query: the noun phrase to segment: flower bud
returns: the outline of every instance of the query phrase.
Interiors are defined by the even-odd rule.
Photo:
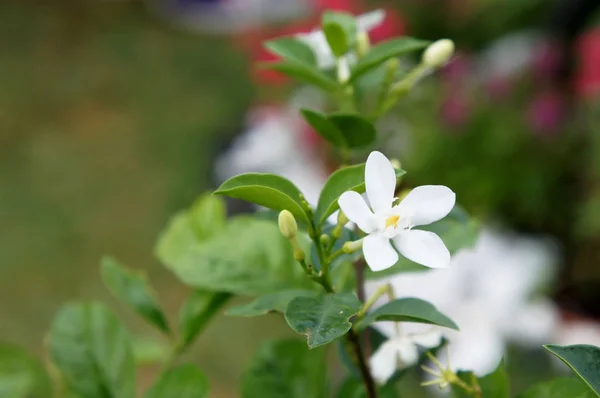
[[[337,71],[338,81],[343,84],[347,82],[349,82],[348,81],[350,77],[350,67],[347,59],[343,57],[338,59],[337,67]]]
[[[344,242],[343,249],[342,247],[344,253],[349,254],[353,253],[361,249],[363,245],[363,241],[361,238],[360,240],[354,241],[349,241],[345,243]]]
[[[401,164],[399,160],[394,158],[389,160],[392,165],[395,170],[401,169]]]
[[[322,234],[320,237],[320,242],[322,246],[327,247],[331,244],[331,238],[328,236],[330,235]]]
[[[427,47],[423,54],[422,59],[422,63],[427,66],[431,68],[439,68],[445,65],[449,61],[452,56],[454,52],[455,46],[453,41],[448,39],[443,39],[436,41]]]
[[[287,210],[284,210],[279,213],[278,222],[279,228],[281,232],[287,239],[292,240],[296,238],[297,233],[298,229],[296,221],[292,213]]]
[[[342,226],[346,225],[349,221],[349,220],[341,210],[339,210],[337,218],[337,225],[341,225]]]
[[[363,31],[362,31],[357,34],[357,41],[356,48],[357,54],[359,58],[362,58],[369,52],[370,48],[370,40],[367,32]]]

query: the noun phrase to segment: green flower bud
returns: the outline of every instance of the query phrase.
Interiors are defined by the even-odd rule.
[[[278,222],[279,228],[281,232],[287,239],[292,240],[296,238],[297,233],[298,229],[296,221],[292,213],[287,210],[284,210],[279,213]]]
[[[394,158],[395,159],[390,159],[390,162],[394,168],[395,170],[401,169],[401,164],[399,160]]]
[[[327,235],[326,234],[322,234],[320,237],[320,244],[321,242],[322,246],[327,247],[329,246],[331,242],[331,238]]]
[[[344,253],[349,254],[353,253],[361,249],[363,244],[363,240],[361,239],[356,241],[351,241],[344,243],[343,248],[342,248]]]
[[[431,68],[439,68],[445,65],[449,61],[453,54],[455,49],[455,45],[453,41],[448,39],[443,39],[436,41],[427,47],[423,54],[422,59],[422,63],[427,66]]]
[[[367,32],[362,31],[358,33],[357,38],[356,50],[359,58],[363,58],[370,50],[370,40]]]
[[[346,225],[349,221],[349,220],[341,210],[338,213],[337,221],[337,225],[341,225],[342,226]]]

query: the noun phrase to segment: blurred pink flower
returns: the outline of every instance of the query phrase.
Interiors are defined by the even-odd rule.
[[[564,110],[564,105],[562,97],[557,92],[551,91],[547,91],[534,98],[527,111],[527,119],[529,125],[537,135],[544,136],[552,135],[557,129],[563,118]]]
[[[490,80],[486,82],[486,89],[487,93],[492,100],[496,101],[500,101],[504,100],[508,98],[512,90],[513,86],[513,82],[507,77],[498,76],[490,78]]]
[[[442,76],[444,80],[451,84],[460,84],[460,82],[466,79],[473,74],[473,67],[470,59],[465,53],[459,53],[454,55],[448,64],[443,67],[442,72]]]
[[[584,34],[579,40],[577,47],[579,58],[578,69],[575,78],[575,91],[581,96],[586,97],[597,96],[600,92],[600,28],[596,28]]]
[[[463,126],[467,121],[470,115],[470,106],[464,95],[458,94],[454,94],[447,97],[442,104],[441,109],[441,117],[444,122],[451,127],[456,128]]]
[[[549,78],[555,77],[560,68],[563,56],[560,44],[555,41],[547,40],[543,42],[536,48],[532,63],[533,72],[536,77]]]

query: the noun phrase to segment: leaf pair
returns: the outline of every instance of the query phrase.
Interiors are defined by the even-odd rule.
[[[368,120],[357,114],[345,114],[339,113],[327,115],[308,109],[303,109],[301,113],[310,126],[323,138],[339,149],[346,150],[365,147],[373,143],[376,138],[376,130],[373,124]]]

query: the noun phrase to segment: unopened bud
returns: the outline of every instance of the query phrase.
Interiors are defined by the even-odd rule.
[[[392,165],[395,170],[401,169],[401,164],[399,160],[394,158],[389,160]]]
[[[284,210],[279,213],[278,222],[279,228],[281,232],[287,239],[292,240],[296,238],[297,233],[298,229],[296,221],[292,213],[287,210]]]
[[[356,51],[359,58],[363,58],[370,50],[370,40],[367,32],[363,31],[360,31],[357,35]]]
[[[294,250],[294,257],[296,261],[301,262],[305,260],[305,255],[304,251],[297,247]]]
[[[348,61],[345,57],[342,57],[338,59],[337,67],[337,71],[338,81],[343,84],[347,82],[349,82],[348,81],[350,77],[350,69]]]
[[[431,68],[439,68],[445,65],[449,61],[453,54],[455,49],[455,45],[453,41],[448,39],[442,39],[437,41],[436,41],[427,47],[423,54],[422,59],[422,63]]]
[[[322,234],[320,237],[320,242],[322,246],[327,247],[329,246],[331,242],[331,238],[327,235],[326,234]]]
[[[363,241],[361,238],[360,240],[354,241],[349,241],[345,243],[344,242],[343,249],[342,247],[344,253],[349,254],[353,253],[361,249],[363,245]]]
[[[349,221],[349,220],[341,210],[338,212],[337,221],[337,225],[341,225],[342,226],[346,225]]]

